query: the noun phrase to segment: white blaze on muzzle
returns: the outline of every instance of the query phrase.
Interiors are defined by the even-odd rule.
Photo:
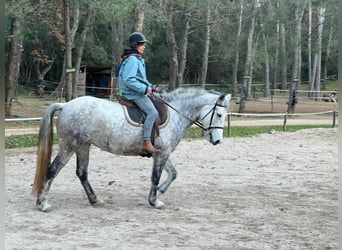
[[[223,140],[223,130],[221,129],[214,129],[216,130],[212,130],[209,134],[210,138],[209,139],[210,143],[213,143],[211,144],[216,145],[222,142]]]

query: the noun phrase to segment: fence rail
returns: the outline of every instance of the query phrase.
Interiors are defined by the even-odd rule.
[[[33,121],[38,121],[42,120],[42,117],[34,117],[32,118],[7,118],[6,117],[5,122],[18,122]],[[58,117],[56,116],[53,118],[55,119]]]
[[[308,113],[298,113],[290,114],[286,112],[287,113],[279,113],[275,114],[273,113],[265,114],[245,113],[241,113],[229,112],[226,114],[227,116],[228,127],[227,125],[228,132],[228,136],[230,137],[231,136],[231,132],[232,122],[231,120],[232,116],[254,117],[283,117],[283,131],[286,131],[287,121],[289,116],[302,116],[319,115],[332,114],[332,128],[336,127],[336,118],[338,114],[338,110],[331,110],[329,111],[322,112]],[[7,118],[6,117],[5,122],[16,122],[35,121],[39,121],[43,118],[41,117],[35,117],[33,118]],[[53,118],[55,119],[58,117],[56,116]]]
[[[287,121],[289,116],[302,116],[319,115],[332,114],[332,128],[336,127],[336,118],[338,114],[338,110],[332,110],[328,111],[321,112],[307,113],[296,113],[290,114],[286,112],[287,113],[280,113],[275,114],[273,113],[267,114],[263,114],[243,113],[237,113],[231,112],[227,113],[228,127],[227,125],[228,133],[229,138],[231,135],[231,117],[234,116],[254,117],[283,117],[283,131],[286,131]]]

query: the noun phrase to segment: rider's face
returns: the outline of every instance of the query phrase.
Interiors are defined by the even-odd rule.
[[[143,54],[145,49],[146,45],[145,43],[138,43],[137,48],[137,52],[138,50],[139,54]]]

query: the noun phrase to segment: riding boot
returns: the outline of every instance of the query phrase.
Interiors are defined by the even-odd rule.
[[[161,151],[157,149],[152,145],[152,144],[150,140],[146,141],[144,141],[142,145],[142,150],[150,153],[155,153]]]

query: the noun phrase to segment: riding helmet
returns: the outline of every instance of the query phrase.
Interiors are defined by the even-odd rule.
[[[129,37],[129,46],[132,48],[136,48],[137,44],[139,43],[143,43],[147,42],[147,41],[145,37],[142,33],[139,32],[136,32],[132,33]]]

